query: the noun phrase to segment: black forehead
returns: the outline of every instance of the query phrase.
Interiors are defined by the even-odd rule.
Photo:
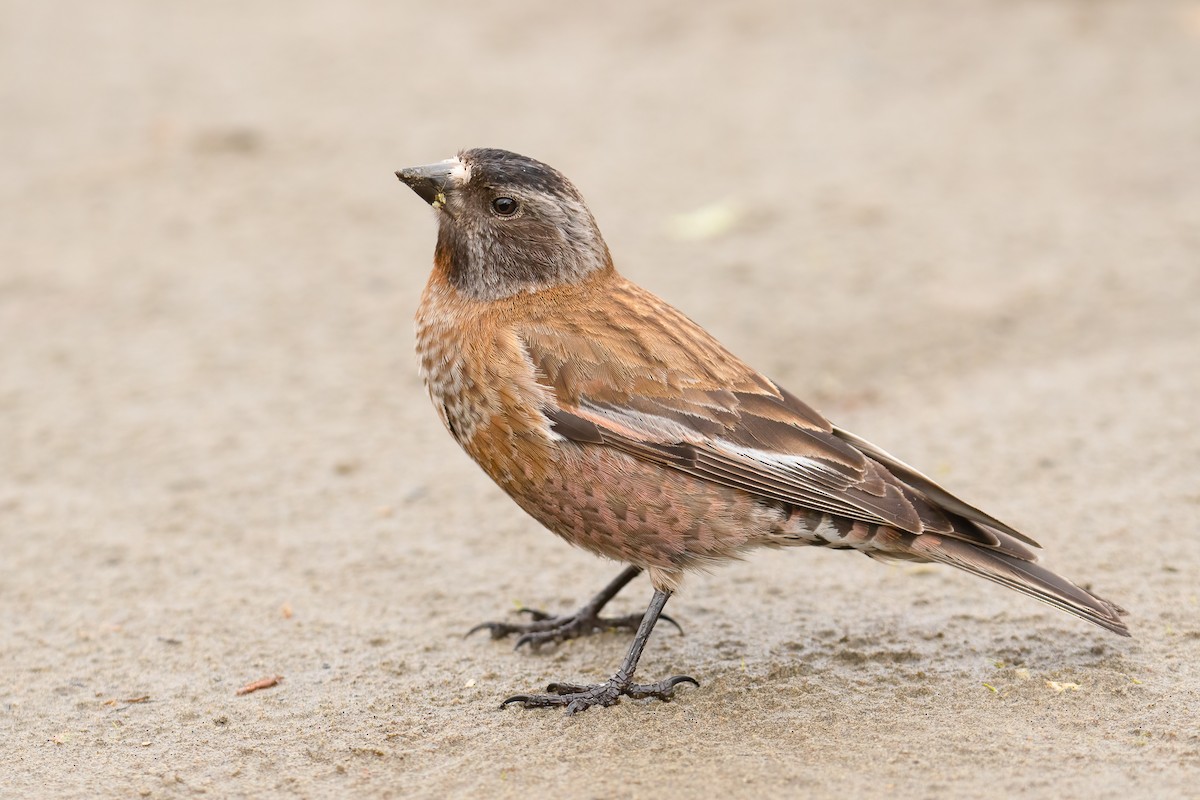
[[[534,159],[505,150],[489,148],[478,148],[463,152],[460,157],[470,164],[472,183],[479,182],[496,185],[513,185],[561,195],[570,195],[575,193],[568,181],[555,169]]]

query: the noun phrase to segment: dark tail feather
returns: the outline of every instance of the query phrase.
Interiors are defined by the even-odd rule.
[[[914,536],[909,544],[913,553],[923,558],[951,565],[1013,589],[1123,636],[1131,636],[1120,616],[1126,613],[1124,609],[1085,590],[1059,575],[1037,564],[963,541],[929,534]]]

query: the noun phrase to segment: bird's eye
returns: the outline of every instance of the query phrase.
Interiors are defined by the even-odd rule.
[[[519,207],[517,201],[512,198],[503,196],[493,199],[491,204],[493,209],[498,215],[507,217],[516,213]]]

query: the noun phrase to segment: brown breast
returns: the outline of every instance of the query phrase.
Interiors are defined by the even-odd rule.
[[[511,319],[514,310],[508,301],[482,303],[461,295],[448,283],[443,271],[435,269],[426,287],[416,318],[416,347],[422,375],[435,408],[450,433],[495,481],[511,493],[543,479],[548,460],[552,457],[550,426],[541,409],[548,398],[548,390],[536,382],[534,369],[515,334]]]

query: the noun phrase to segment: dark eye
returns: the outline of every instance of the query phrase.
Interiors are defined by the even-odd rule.
[[[494,199],[491,204],[494,211],[501,216],[511,216],[517,212],[519,205],[513,198],[501,196]]]

